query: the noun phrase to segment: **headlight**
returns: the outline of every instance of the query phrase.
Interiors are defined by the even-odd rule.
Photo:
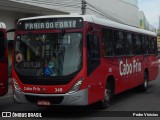
[[[71,94],[79,91],[81,85],[84,79],[85,78],[81,78],[81,79],[77,81],[74,85],[69,91],[68,93]]]
[[[14,78],[13,81],[14,87],[17,91],[22,92],[22,91],[18,83]]]

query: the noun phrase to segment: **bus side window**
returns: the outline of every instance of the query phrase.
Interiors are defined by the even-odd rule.
[[[157,45],[157,41],[155,37],[154,40],[154,54],[157,54],[158,50]]]
[[[155,43],[153,38],[151,37],[149,37],[149,54],[155,54]]]
[[[126,38],[127,36],[126,41],[126,53],[128,56],[132,56],[133,54],[133,44],[132,46],[133,43],[132,38],[132,34],[131,33],[127,33],[127,34]]]
[[[142,42],[141,38],[138,34],[134,34],[134,51],[135,55],[141,55],[142,53]]]
[[[88,75],[95,70],[98,66],[100,62],[100,54],[99,41],[98,36],[90,34],[88,34],[87,37],[87,62],[88,66],[87,64],[88,71]]]
[[[0,59],[3,59],[5,54],[6,42],[5,37],[3,32],[0,32]]]
[[[148,56],[149,52],[149,44],[148,37],[145,37],[145,46],[146,50],[145,48],[145,54],[147,54]]]
[[[142,42],[143,54],[147,55],[148,53],[148,41],[146,36],[142,36]]]
[[[115,38],[114,38],[116,42],[116,55],[119,56],[125,55],[125,47],[124,40],[124,36],[123,32],[119,31],[115,31]]]
[[[157,54],[157,42],[155,38],[152,38],[152,54]]]
[[[110,57],[115,55],[115,43],[113,37],[113,30],[111,29],[103,29],[102,32],[103,48],[103,52],[105,53],[103,53],[105,57],[109,57],[108,56]]]

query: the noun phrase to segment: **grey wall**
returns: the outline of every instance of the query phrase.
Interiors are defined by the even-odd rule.
[[[133,5],[133,2],[137,2],[138,4],[137,0],[85,0],[87,1],[95,6],[102,11],[103,11],[112,17],[118,19],[126,24],[128,24],[134,26],[139,27],[138,9],[138,7]],[[42,7],[56,10],[58,11],[62,11],[68,13],[81,13],[81,2],[82,0],[47,0],[39,0],[35,1],[31,0],[20,0],[22,1],[17,1],[19,2],[31,5],[39,6]],[[97,16],[102,17],[102,16],[93,12],[89,10],[87,10],[87,14],[96,14]],[[15,1],[17,0],[13,0],[11,1]],[[131,4],[128,3],[131,2]],[[127,2],[124,2],[125,1]]]
[[[124,23],[134,26],[139,27],[139,23],[138,12],[139,11],[138,7],[132,5],[128,3],[124,2],[121,0],[86,0],[90,3],[95,4],[93,5],[97,6],[98,9],[100,9],[112,17],[116,18],[117,19],[118,19]]]
[[[24,17],[35,16],[35,14],[31,14],[21,13],[17,12],[7,11],[0,10],[0,14],[1,18],[0,16],[0,21],[5,23],[7,28],[7,30],[12,29],[13,29],[17,26],[16,25],[17,20]],[[14,38],[14,33],[8,33],[7,36],[8,40],[13,40]]]

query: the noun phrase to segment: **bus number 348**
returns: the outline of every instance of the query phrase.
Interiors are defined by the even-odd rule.
[[[55,88],[54,92],[56,93],[60,93],[63,92],[63,88]]]

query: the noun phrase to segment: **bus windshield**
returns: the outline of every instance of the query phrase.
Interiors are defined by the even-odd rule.
[[[59,33],[39,34],[31,34],[33,33],[22,35],[17,35],[16,41],[15,54],[15,70],[21,74],[23,75],[30,76],[66,76],[74,73],[80,70],[82,62],[82,34],[80,33],[71,33],[61,32],[63,33]]]

